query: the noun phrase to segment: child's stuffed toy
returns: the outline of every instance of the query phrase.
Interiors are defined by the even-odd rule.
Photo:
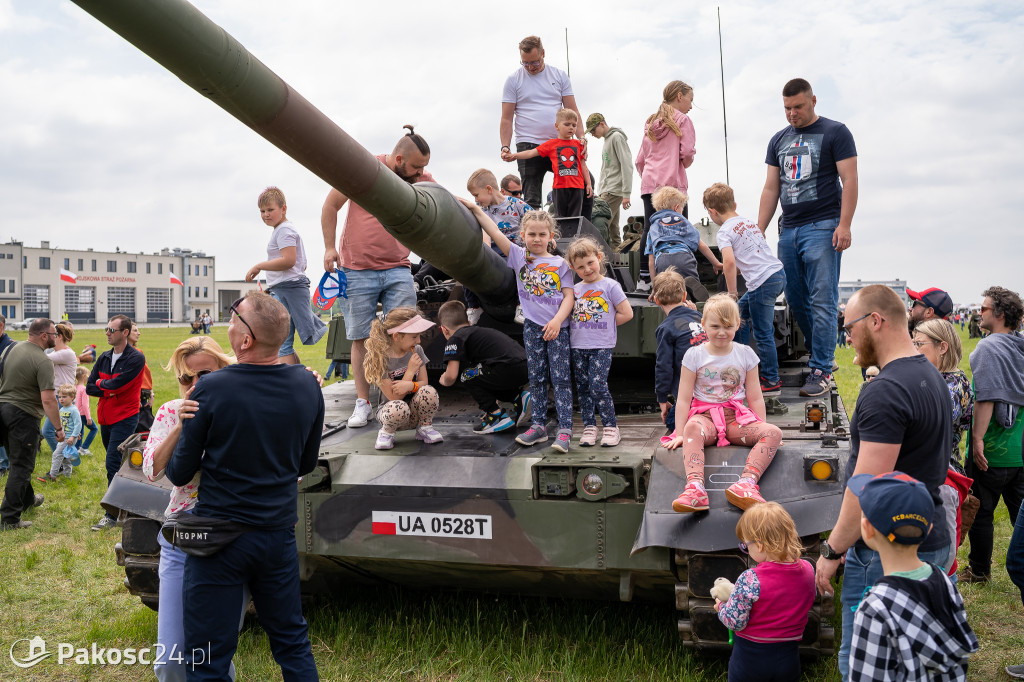
[[[709,591],[712,597],[722,602],[728,601],[733,591],[734,587],[733,583],[723,577],[715,578],[714,587]]]

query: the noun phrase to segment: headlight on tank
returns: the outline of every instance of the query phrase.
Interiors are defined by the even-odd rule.
[[[589,495],[597,495],[602,491],[604,484],[601,476],[595,473],[588,473],[583,478],[581,488]]]
[[[136,449],[132,449],[129,454],[129,463],[131,468],[137,469],[141,469],[143,461],[143,454],[141,450]]]
[[[805,480],[817,482],[831,482],[838,481],[838,458],[833,456],[811,455],[804,456],[804,474]]]
[[[586,500],[595,501],[609,498],[619,494],[628,488],[629,482],[621,475],[611,471],[590,467],[580,469],[577,473],[576,478],[577,497]]]

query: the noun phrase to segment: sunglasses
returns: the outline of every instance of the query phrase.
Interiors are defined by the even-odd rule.
[[[754,544],[758,541],[751,541],[750,543],[744,542],[739,542],[738,547],[743,554],[749,554],[749,549],[750,545]]]
[[[256,341],[255,335],[251,327],[244,319],[239,312],[237,308],[240,303],[244,300],[244,297],[240,297],[233,303],[229,306],[229,310],[235,314],[241,322],[245,325],[249,332],[254,342]]]
[[[193,374],[183,374],[178,376],[179,383],[184,386],[190,385],[194,381],[212,372],[214,370],[207,369],[197,371]]]
[[[129,331],[131,330],[119,329],[115,329],[107,327],[104,331],[108,334],[112,334],[117,333],[123,331]]]
[[[843,325],[843,329],[845,333],[850,334],[852,328],[856,323],[865,319],[876,313],[874,312],[870,312],[855,319],[848,323]],[[879,315],[880,319],[884,322],[885,318]]]
[[[522,190],[506,190],[508,194],[509,195],[515,197],[521,197],[522,195]]]
[[[981,306],[980,308],[980,312],[983,313],[988,312],[993,310],[993,308],[991,307],[985,306]]]

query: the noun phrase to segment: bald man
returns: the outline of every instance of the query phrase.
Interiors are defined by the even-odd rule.
[[[192,512],[216,529],[227,524],[242,534],[210,557],[187,556],[183,576],[182,621],[187,652],[202,651],[206,656],[186,658],[189,680],[226,680],[237,645],[238,617],[243,605],[243,586],[248,585],[284,680],[317,680],[317,673],[301,605],[299,564],[296,541],[297,478],[316,468],[325,409],[323,396],[315,378],[300,365],[279,364],[278,351],[288,332],[290,317],[284,306],[268,294],[253,290],[232,305],[227,335],[238,362],[198,379],[190,396],[199,405],[191,419],[184,419],[179,442],[165,469],[166,478],[176,485],[185,485],[201,472],[203,492]],[[258,402],[246,398],[259,395]]]
[[[340,297],[347,338],[352,341],[351,362],[357,393],[357,403],[348,422],[349,427],[364,427],[372,415],[369,399],[369,387],[363,368],[365,344],[379,302],[386,314],[395,307],[416,305],[416,296],[408,258],[410,251],[387,232],[377,219],[356,203],[351,204],[337,248],[335,247],[338,213],[349,198],[335,189],[331,189],[323,206],[321,220],[325,248],[324,269],[332,273],[337,265],[347,277],[347,298]],[[412,126],[404,126],[410,131],[400,139],[391,153],[377,156],[380,161],[408,183],[433,182],[434,178],[425,169],[430,159],[430,150],[425,140],[413,131]]]

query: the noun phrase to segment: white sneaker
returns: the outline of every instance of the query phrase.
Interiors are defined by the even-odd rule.
[[[521,305],[517,305],[514,319],[515,323],[522,325],[525,321],[525,317]]]
[[[638,293],[650,293],[651,289],[651,284],[645,280],[641,280],[636,283],[635,290]]]
[[[357,401],[352,414],[348,420],[347,425],[350,428],[365,427],[372,416],[372,409],[368,401],[360,398]]]
[[[467,317],[470,325],[476,325],[479,321],[482,315],[482,309],[478,307],[467,309]]]
[[[394,446],[394,434],[389,433],[382,429],[378,433],[375,444],[375,450],[391,450]]]

